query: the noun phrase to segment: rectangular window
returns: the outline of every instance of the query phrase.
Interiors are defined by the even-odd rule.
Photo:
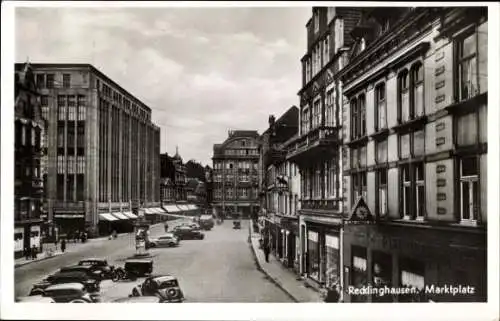
[[[313,114],[312,127],[313,129],[319,127],[321,124],[321,100],[319,99],[315,101],[313,107]]]
[[[402,159],[406,159],[410,157],[410,134],[399,135],[400,139],[400,158]]]
[[[456,40],[456,55],[457,59],[456,72],[457,77],[456,82],[457,95],[458,101],[469,99],[479,93],[477,67],[477,34],[475,33],[469,33]]]
[[[388,159],[388,141],[386,138],[385,140],[377,141],[376,144],[376,162],[380,164],[381,163],[386,163]]]
[[[68,106],[68,119],[69,121],[73,121],[77,119],[75,117],[76,115],[76,107],[74,106]]]
[[[376,116],[375,120],[376,120],[375,130],[377,131],[382,129],[387,128],[386,115],[386,90],[384,82],[376,87],[375,92],[376,112]]]
[[[413,95],[411,113],[411,118],[420,117],[424,115],[424,84],[423,71],[424,69],[422,63],[418,63],[412,67],[412,85],[413,89],[412,94]]]
[[[330,35],[327,35],[324,41],[323,47],[324,49],[324,61],[323,66],[324,66],[329,62],[330,58],[329,47],[330,49]]]
[[[467,157],[460,159],[460,196],[461,202],[460,206],[461,214],[461,221],[470,222],[475,222],[478,220],[479,206],[479,166],[477,156]]]
[[[20,125],[21,129],[21,144],[22,146],[26,145],[26,133],[27,127],[23,125]]]
[[[380,217],[384,217],[387,213],[387,169],[381,169],[376,172],[377,176],[377,206],[378,214]]]
[[[48,96],[46,95],[42,95],[40,99],[40,103],[42,107],[48,107]]]
[[[314,12],[313,22],[314,24],[314,33],[317,33],[319,30],[319,12],[317,8]]]
[[[67,97],[69,99],[67,100],[68,106],[73,107],[75,107],[76,104],[75,97],[74,95],[71,95]]]
[[[47,74],[46,77],[46,87],[50,89],[54,88],[55,78],[54,74]]]
[[[366,172],[361,172],[359,173],[354,174],[351,176],[352,186],[352,193],[353,197],[352,201],[352,205],[354,205],[358,199],[362,196],[366,198],[367,187],[366,182]]]
[[[402,183],[401,197],[402,203],[401,210],[402,214],[405,219],[425,219],[425,180],[424,163],[415,163],[413,164],[407,164],[402,166],[400,170]]]
[[[456,124],[457,128],[456,133],[456,141],[458,146],[469,146],[477,144],[479,139],[479,135],[478,124],[477,120],[478,114],[475,112],[462,115],[456,117]]]
[[[416,174],[415,172],[415,186],[416,184],[415,190],[416,194],[414,199],[416,202],[416,219],[425,219],[425,208],[426,204],[425,199],[425,195],[424,172],[424,163],[419,163],[415,165]]]
[[[33,127],[31,130],[31,146],[36,146],[36,135],[35,130]]]
[[[69,74],[63,74],[63,88],[70,88],[71,86],[71,75]]]
[[[317,232],[309,231],[308,232],[307,248],[308,252],[308,276],[314,279],[319,281],[320,263],[320,256],[319,235]]]
[[[408,165],[404,165],[401,170],[402,170],[402,182],[403,186],[402,197],[402,204],[403,216],[406,218],[410,218],[411,212],[411,187],[410,166]]]
[[[63,96],[59,95],[58,98],[58,120],[64,121],[66,118],[66,96]]]
[[[302,135],[305,135],[309,130],[309,110],[307,107],[303,110],[302,119]]]
[[[36,77],[36,84],[38,88],[45,88],[45,75],[43,74],[37,74]]]
[[[409,121],[410,119],[409,93],[408,82],[408,72],[409,71],[405,70],[399,74],[398,79],[398,97],[400,121],[403,123]]]

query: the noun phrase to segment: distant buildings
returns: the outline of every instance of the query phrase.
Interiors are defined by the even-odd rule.
[[[131,212],[141,206],[147,208],[159,208],[159,153],[160,129],[151,122],[151,109],[108,77],[89,64],[32,64],[36,84],[39,91],[42,114],[47,123],[46,137],[47,147],[46,160],[47,168],[44,185],[46,189],[45,215],[49,223],[59,234],[79,230],[86,230],[92,235],[106,233],[115,228],[116,223],[131,223],[130,219],[137,217]]]
[[[22,256],[25,249],[35,247],[39,251],[41,247],[42,220],[41,215],[43,196],[43,187],[41,167],[42,151],[42,138],[44,134],[44,123],[40,106],[40,94],[36,85],[35,78],[31,64],[15,64],[15,100],[14,113],[15,117],[14,156],[15,163],[14,172],[15,179],[14,190],[14,250],[16,258]]]
[[[258,145],[259,135],[257,131],[247,130],[237,130],[228,132],[228,138],[221,144],[214,144],[213,165],[213,189],[214,197],[213,206],[217,214],[228,215],[231,213],[241,213],[244,217],[248,217],[259,212],[258,183],[258,166],[259,158]]]

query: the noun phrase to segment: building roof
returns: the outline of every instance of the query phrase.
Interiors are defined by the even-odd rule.
[[[87,69],[92,72],[96,74],[100,77],[104,79],[120,89],[124,93],[134,98],[135,102],[140,105],[148,111],[151,112],[151,108],[137,98],[137,96],[132,94],[94,66],[90,64],[86,63],[29,63],[35,69],[42,68],[53,69],[76,68],[83,69]],[[15,63],[15,69],[22,68],[21,66],[25,63]]]

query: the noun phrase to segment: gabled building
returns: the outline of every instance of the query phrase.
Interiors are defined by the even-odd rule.
[[[302,87],[298,94],[300,96],[299,131],[295,140],[289,143],[287,159],[299,167],[301,181],[300,240],[301,255],[300,262],[300,270],[310,285],[317,288],[328,286],[340,281],[341,276],[340,253],[340,233],[343,215],[342,174],[342,161],[341,156],[343,119],[342,114],[342,86],[338,74],[347,62],[350,47],[355,40],[350,33],[361,15],[360,8],[344,7],[312,7],[312,17],[306,25],[307,35],[307,46],[305,55],[302,59]]]
[[[40,103],[40,94],[36,85],[33,69],[29,63],[15,65],[15,100],[14,113],[15,117],[14,156],[15,167],[14,172],[15,179],[14,190],[14,252],[16,258],[22,256],[24,250],[34,247],[39,251],[41,246],[42,220],[41,216],[42,212],[43,188],[41,161],[42,155],[42,138],[44,134],[44,123]]]
[[[407,287],[413,289],[408,295],[350,295],[344,291],[344,302],[473,301],[486,301],[487,289],[486,275],[487,175],[487,39],[488,29],[487,8],[476,7],[458,8],[398,8],[365,8],[350,36],[355,42],[349,52],[349,61],[339,73],[343,83],[344,155],[342,166],[344,194],[344,212],[350,212],[362,199],[375,219],[375,224],[355,225],[346,220],[343,244],[344,289],[371,284],[375,287]],[[438,287],[446,285],[473,287],[473,291],[456,295],[425,291],[427,286]]]
[[[248,218],[259,212],[258,179],[258,168],[259,156],[258,147],[259,135],[257,131],[249,130],[229,130],[228,137],[222,144],[214,144],[213,151],[213,190],[214,196],[213,205],[216,215],[228,216],[234,213],[239,213]]]

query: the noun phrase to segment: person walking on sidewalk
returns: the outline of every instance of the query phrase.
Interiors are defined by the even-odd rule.
[[[265,256],[265,261],[269,263],[269,260],[270,248],[268,240],[267,242],[264,242],[264,246],[263,248]]]
[[[66,240],[64,239],[62,239],[61,244],[61,250],[64,254],[66,247]]]
[[[33,260],[35,260],[37,257],[37,249],[35,245],[33,244],[32,248],[31,249],[31,255]]]
[[[31,249],[27,246],[28,247],[25,247],[24,251],[25,259],[28,260],[29,260],[31,255],[30,250]]]

